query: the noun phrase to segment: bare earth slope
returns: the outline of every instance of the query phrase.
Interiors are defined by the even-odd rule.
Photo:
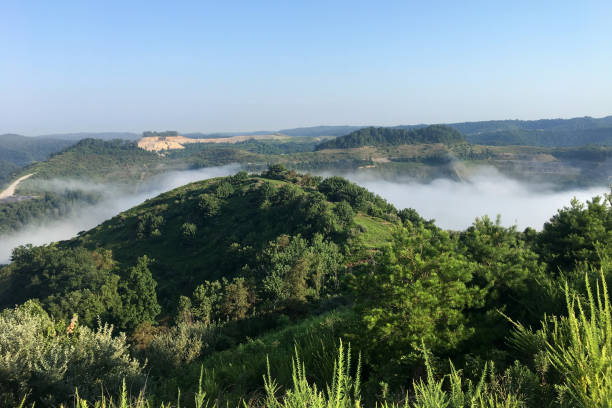
[[[268,135],[236,136],[224,138],[215,138],[201,139],[189,138],[182,136],[165,136],[143,137],[137,143],[140,148],[150,151],[159,151],[173,149],[183,149],[185,144],[194,143],[228,143],[232,144],[248,140],[255,140],[286,139],[286,136],[277,134],[270,134]]]

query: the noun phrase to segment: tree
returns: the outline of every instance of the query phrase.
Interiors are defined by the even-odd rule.
[[[443,231],[431,231],[421,226],[409,229],[401,228],[395,234],[393,243],[385,248],[374,264],[356,278],[354,289],[356,309],[366,333],[360,333],[360,339],[371,339],[369,343],[364,345],[373,360],[386,361],[387,368],[414,364],[420,357],[419,349],[422,345],[435,352],[442,353],[450,351],[473,333],[464,311],[480,302],[482,298],[479,288],[470,284],[477,266],[458,253],[456,241]]]
[[[197,234],[197,228],[195,224],[191,223],[183,223],[181,227],[181,234],[184,240],[184,241],[188,242],[192,241],[196,238]]]
[[[234,188],[230,182],[226,181],[222,181],[217,184],[215,190],[215,194],[219,199],[223,199],[227,198],[234,192]]]
[[[596,197],[584,204],[575,199],[572,200],[569,207],[565,207],[557,212],[549,221],[545,223],[542,231],[538,236],[536,248],[541,257],[548,265],[551,272],[556,273],[562,272],[569,273],[574,270],[577,264],[587,263],[595,268],[599,267],[601,257],[612,256],[612,194],[606,194],[602,197]],[[569,277],[577,281],[581,280],[582,276]]]
[[[482,288],[485,296],[483,307],[474,311],[473,319],[478,328],[479,335],[475,342],[479,342],[486,348],[490,349],[493,343],[502,343],[507,335],[507,319],[499,313],[500,311],[512,319],[531,324],[537,324],[544,312],[550,312],[546,297],[535,295],[542,292],[539,282],[547,278],[543,273],[543,267],[538,259],[538,255],[527,246],[515,226],[508,228],[501,226],[499,216],[494,223],[488,216],[476,219],[473,225],[459,235],[460,248],[458,248],[468,260],[479,264],[474,273],[474,282]]]
[[[13,262],[5,272],[12,272],[10,281],[0,291],[0,306],[9,306],[22,303],[29,299],[38,298],[46,309],[56,318],[68,319],[75,313],[79,314],[82,322],[93,326],[100,316],[107,321],[115,321],[120,311],[122,302],[118,293],[119,277],[115,272],[115,265],[110,251],[104,250],[89,251],[83,248],[61,249],[54,245],[35,247],[29,245],[16,248],[13,252]]]
[[[199,207],[205,216],[213,216],[217,214],[220,208],[220,203],[219,199],[215,196],[210,194],[203,194],[199,196],[198,208]]]
[[[162,311],[157,301],[156,289],[157,283],[153,278],[148,266],[152,261],[145,255],[138,258],[135,266],[130,269],[127,281],[122,285],[123,309],[121,319],[122,327],[132,329],[144,322],[154,322],[157,315]]]
[[[299,235],[295,236],[282,235],[268,245],[259,259],[263,277],[262,284],[265,294],[274,306],[289,300],[305,301],[307,297],[319,297],[329,277],[337,284],[337,273],[343,260],[335,243],[324,241],[322,234],[316,234],[310,242]]]
[[[340,224],[342,228],[346,228],[352,224],[354,216],[355,215],[353,210],[349,203],[345,201],[338,203],[334,208],[334,212],[337,216]]]
[[[140,217],[137,226],[137,236],[140,240],[146,237],[157,237],[161,235],[160,229],[164,223],[164,218],[160,215],[157,216],[150,213],[147,213]]]
[[[247,314],[254,302],[252,293],[244,278],[241,277],[235,278],[232,281],[225,284],[222,306],[222,311],[228,319],[233,320],[241,319],[245,318]]]
[[[209,326],[214,320],[218,319],[221,302],[223,296],[221,283],[218,281],[208,282],[210,281],[205,281],[195,289],[193,295],[193,302],[192,313],[195,318],[203,322],[204,325]]]
[[[279,164],[273,164],[268,167],[267,171],[265,171],[262,175],[267,178],[273,179],[286,180],[289,172],[283,165]]]

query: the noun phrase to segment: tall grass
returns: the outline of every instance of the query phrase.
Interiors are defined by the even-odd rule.
[[[571,296],[566,286],[566,300],[568,307],[568,316],[560,319],[555,319],[543,327],[547,341],[548,355],[551,363],[560,373],[564,379],[563,383],[557,386],[560,402],[564,405],[575,407],[612,407],[612,323],[610,303],[605,277],[602,269],[600,282],[596,283],[596,291],[594,295],[588,278],[585,279],[587,296],[586,306],[577,296]]]

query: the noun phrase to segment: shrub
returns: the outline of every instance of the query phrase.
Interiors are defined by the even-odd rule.
[[[77,387],[81,396],[88,398],[99,395],[101,387],[116,392],[123,378],[132,386],[141,387],[144,379],[138,362],[130,358],[127,341],[124,334],[112,335],[113,327],[108,325],[100,325],[96,331],[79,325],[76,316],[68,325],[52,320],[38,304],[30,300],[21,306],[13,309],[6,309],[0,316],[0,406],[17,406],[24,396],[43,405],[56,405],[70,399]]]

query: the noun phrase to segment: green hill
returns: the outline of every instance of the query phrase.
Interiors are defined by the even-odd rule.
[[[19,166],[23,166],[31,163],[37,161],[45,160],[50,154],[60,151],[73,144],[73,141],[65,140],[58,138],[38,138],[28,137],[12,134],[4,134],[0,136],[0,160],[7,161]]]
[[[410,144],[431,144],[440,143],[449,145],[458,143],[465,142],[465,138],[457,131],[447,126],[437,125],[433,125],[424,128],[407,130],[405,129],[393,128],[371,127],[358,130],[346,135],[319,144],[316,148],[317,150],[330,149],[340,149],[353,148],[365,146],[394,146]]]
[[[118,139],[109,141],[94,139],[84,139],[59,153],[54,154],[46,161],[34,164],[23,170],[24,173],[36,173],[30,181],[38,179],[49,179],[61,177],[76,179],[87,179],[93,181],[126,181],[136,179],[140,179],[143,174],[154,172],[155,167],[159,161],[159,156],[155,153],[146,151],[137,147],[135,143]]]
[[[304,267],[311,273],[328,261],[340,265],[345,257],[360,257],[360,247],[372,249],[390,239],[390,228],[398,219],[397,210],[379,197],[341,178],[322,179],[309,176],[299,176],[280,167],[274,167],[262,176],[249,176],[243,172],[231,177],[208,180],[189,184],[161,195],[123,213],[72,240],[47,247],[27,249],[2,273],[5,280],[0,298],[4,307],[37,297],[62,316],[68,317],[70,308],[56,303],[59,296],[69,299],[74,291],[88,290],[104,305],[97,292],[114,273],[120,279],[128,279],[131,268],[145,256],[152,260],[148,266],[158,284],[158,291],[164,314],[172,311],[181,295],[189,295],[201,282],[240,278],[251,279],[257,287],[266,277],[260,263],[271,262],[286,246],[308,258]],[[40,270],[30,262],[38,258],[37,266],[54,258],[62,271],[66,268],[65,262],[76,262],[97,270],[98,277],[90,282],[84,281],[73,286],[61,286],[61,280],[74,278]],[[315,290],[318,297],[330,278],[306,276],[302,296]],[[121,310],[99,305],[98,311],[115,323],[122,323]],[[69,275],[88,275],[76,264],[69,268]],[[39,276],[37,285],[21,285],[28,276]],[[75,261],[94,253],[94,263]],[[340,249],[350,241],[354,250],[347,252]],[[78,309],[91,307],[87,304],[71,306]],[[329,259],[320,259],[321,254],[329,254]]]
[[[100,192],[84,191],[76,185],[59,189],[50,188],[44,181],[53,179],[78,180],[88,183],[94,182],[135,187],[137,183],[148,177],[174,168],[162,162],[158,155],[138,148],[135,143],[120,140],[106,141],[91,139],[85,139],[62,151],[53,154],[47,160],[34,163],[15,171],[15,169],[4,178],[6,184],[18,177],[29,174],[34,175],[17,186],[17,195],[26,196],[26,199],[14,201],[8,200],[0,202],[0,234],[19,229],[33,222],[41,222],[46,216],[56,219],[70,214],[74,206],[94,203],[103,197]],[[5,168],[10,170],[12,166],[3,166],[0,161],[0,169]]]

